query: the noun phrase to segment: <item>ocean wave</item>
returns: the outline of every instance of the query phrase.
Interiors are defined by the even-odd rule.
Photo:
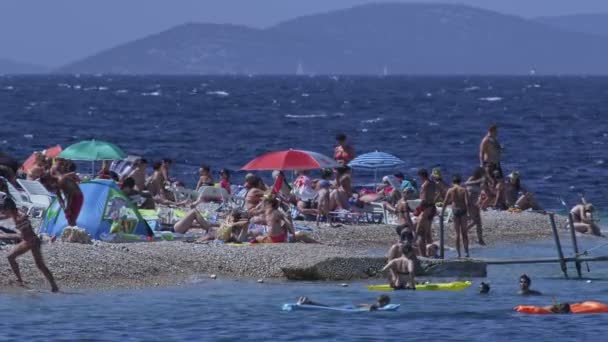
[[[475,91],[480,89],[480,87],[476,86],[472,86],[470,87],[464,88],[464,91],[467,92]]]
[[[479,98],[480,101],[493,102],[501,101],[502,99],[502,97],[482,97],[484,98]]]
[[[368,123],[372,124],[374,123],[378,123],[384,120],[383,118],[379,117],[377,117],[377,118],[365,120],[362,121],[362,123]]]
[[[213,95],[222,97],[226,97],[230,95],[228,92],[221,90],[217,91],[209,91],[205,93],[208,95]]]
[[[327,114],[304,114],[300,115],[292,114],[287,114],[283,116],[286,118],[299,119],[318,118],[326,118],[327,116]]]
[[[304,97],[308,97],[311,95],[307,93],[302,93],[301,96]]]
[[[146,92],[140,94],[143,96],[160,96],[162,94],[161,91],[155,91],[153,92]]]
[[[34,135],[32,134],[24,134],[23,137],[27,139],[33,139],[34,137]]]
[[[128,93],[128,90],[126,89],[122,89],[118,90],[114,93],[119,94],[124,94]]]
[[[5,90],[14,90],[14,87],[9,85],[10,86],[6,86],[2,88]]]

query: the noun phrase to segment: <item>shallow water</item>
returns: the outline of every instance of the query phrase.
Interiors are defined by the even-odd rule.
[[[327,77],[122,77],[110,76],[88,77],[65,76],[25,77],[0,76],[0,148],[25,159],[33,150],[59,143],[65,146],[84,139],[95,138],[115,142],[131,154],[139,154],[153,160],[168,156],[176,160],[174,175],[192,185],[200,162],[209,164],[215,172],[224,167],[237,170],[260,153],[279,149],[300,148],[332,155],[335,133],[342,131],[349,135],[359,153],[381,150],[394,154],[406,161],[405,173],[413,176],[417,168],[441,165],[449,181],[449,174],[458,172],[468,175],[478,162],[478,145],[489,124],[495,122],[500,126],[500,139],[505,148],[503,165],[506,171],[520,170],[525,185],[536,193],[546,208],[562,208],[557,197],[564,197],[569,204],[576,203],[581,191],[601,209],[608,206],[607,188],[601,186],[608,170],[608,77]],[[364,184],[372,179],[373,174],[357,172],[355,180]],[[89,172],[89,164],[83,164],[80,171]],[[242,182],[242,175],[234,181]]]
[[[520,304],[547,305],[554,299],[563,302],[594,300],[608,302],[608,264],[591,264],[591,273],[584,273],[593,281],[564,280],[558,265],[490,266],[487,279],[475,279],[472,288],[459,292],[402,291],[390,293],[393,303],[403,304],[397,312],[352,313],[299,311],[283,312],[280,305],[296,301],[297,296],[304,295],[321,302],[334,305],[371,302],[380,293],[366,291],[365,285],[382,281],[351,282],[347,288],[337,283],[265,282],[202,279],[186,287],[121,291],[84,291],[73,294],[52,295],[48,293],[11,291],[0,297],[0,339],[43,341],[54,339],[104,341],[230,340],[242,339],[277,340],[345,340],[350,341],[407,339],[416,341],[439,340],[497,341],[532,339],[536,341],[603,341],[608,315],[574,315],[526,316],[512,311],[514,306]],[[552,243],[547,241],[520,245],[506,245],[495,248],[473,249],[474,255],[520,257],[531,256],[554,256]],[[524,298],[516,295],[518,276],[525,272],[533,278],[533,288],[543,292],[545,296]],[[491,282],[491,294],[486,296],[476,294],[480,280]],[[583,239],[582,247],[589,248],[600,244],[599,240]],[[572,266],[569,274],[575,275]],[[20,322],[14,326],[14,318]]]

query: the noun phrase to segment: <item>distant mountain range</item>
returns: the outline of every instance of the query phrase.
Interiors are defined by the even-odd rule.
[[[364,5],[348,9],[296,18],[265,29],[258,29],[233,25],[190,23],[109,49],[57,69],[56,73],[164,74],[297,74],[384,74],[527,74],[533,71],[539,74],[608,74],[608,16],[573,16],[549,18],[526,19],[461,5],[399,3]]]
[[[568,31],[605,36],[608,36],[608,13],[603,13],[601,14],[582,14],[552,17],[543,17],[537,18],[537,21],[541,23]]]
[[[49,70],[48,68],[40,66],[24,63],[22,63],[8,59],[0,58],[0,74],[40,74],[48,72]]]

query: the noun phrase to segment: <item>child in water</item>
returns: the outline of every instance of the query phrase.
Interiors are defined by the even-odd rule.
[[[0,233],[0,239],[19,239],[20,241],[7,257],[12,270],[15,274],[19,285],[24,286],[21,276],[18,263],[16,261],[17,257],[29,251],[31,251],[36,265],[51,285],[51,292],[58,292],[59,290],[53,276],[45,264],[42,257],[41,250],[41,240],[35,235],[28,217],[17,209],[15,202],[4,192],[0,192],[0,219],[13,219],[15,227],[19,232],[14,234]]]

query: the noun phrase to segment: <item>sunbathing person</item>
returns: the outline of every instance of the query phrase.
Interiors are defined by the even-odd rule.
[[[390,304],[390,297],[387,295],[380,295],[377,300],[375,304],[359,304],[355,307],[368,309],[370,311],[374,311],[387,305]],[[328,305],[323,304],[315,302],[306,297],[299,297],[297,304],[300,305],[311,305],[328,307]]]
[[[506,183],[505,196],[506,203],[509,208],[516,208],[522,210],[532,209],[533,210],[543,210],[537,203],[532,193],[529,192],[522,186],[519,172],[513,171],[508,177],[508,182]]]
[[[389,271],[389,277],[388,277],[390,286],[395,289],[410,289],[415,290],[415,274],[418,261],[413,246],[407,243],[402,246],[402,256],[398,258],[390,260],[387,264],[380,272]]]
[[[325,180],[320,180],[317,184],[317,199],[318,203],[317,210],[318,211],[317,218],[317,226],[319,226],[321,218],[324,217],[326,221],[330,226],[332,225],[331,220],[329,213],[330,213],[330,185],[329,181]]]
[[[19,211],[14,201],[5,193],[0,193],[0,213],[1,219],[12,219],[19,233],[12,234],[0,233],[0,239],[19,239],[20,241],[14,249],[8,254],[7,258],[20,286],[24,286],[19,267],[16,259],[23,254],[29,251],[32,253],[36,266],[50,283],[52,292],[58,292],[59,290],[52,274],[44,263],[41,251],[41,241],[35,233],[27,215]]]
[[[493,176],[496,181],[495,190],[495,196],[493,204],[493,208],[496,210],[507,210],[508,208],[506,200],[506,185],[502,177],[501,173],[496,169]]]
[[[155,209],[155,203],[151,195],[147,192],[141,192],[135,189],[136,183],[134,179],[129,177],[122,181],[121,187],[121,191],[135,203],[141,209]]]
[[[260,208],[259,207],[262,201],[264,195],[265,187],[263,187],[262,181],[259,177],[252,174],[247,174],[245,178],[245,188],[247,191],[245,197],[245,208],[249,215],[249,217],[255,216],[258,212]]]
[[[295,172],[298,176],[293,184],[293,189],[295,196],[297,199],[297,205],[298,211],[302,214],[306,216],[316,217],[318,213],[317,204],[315,200],[317,194],[313,188],[311,180],[308,176],[307,170],[299,170]]]
[[[221,188],[225,189],[228,194],[231,194],[230,172],[228,169],[221,169],[220,172],[220,182],[219,184]]]
[[[570,214],[572,216],[572,220],[574,224],[574,229],[581,233],[587,233],[592,234],[598,236],[602,236],[601,230],[594,220],[593,216],[594,210],[595,212],[594,206],[590,203],[586,203],[577,205],[571,209]]]
[[[279,202],[275,196],[270,193],[265,195],[263,201],[264,213],[263,213],[268,229],[267,233],[261,236],[256,237],[252,242],[265,243],[280,243],[289,242],[288,237],[291,232],[294,242],[317,243],[317,241],[309,237],[305,233],[295,231],[292,221],[288,217],[288,216],[279,209]]]
[[[198,191],[201,187],[206,186],[214,186],[214,183],[215,184],[211,175],[211,171],[209,166],[207,165],[202,165],[199,169],[199,179],[198,181],[195,189]]]
[[[162,168],[162,162],[155,162],[152,167],[153,171],[152,175],[147,179],[145,186],[146,188],[151,194],[154,197],[161,195],[163,189],[164,189],[165,185],[164,179],[161,168]]]
[[[461,186],[461,179],[459,175],[453,175],[453,186],[448,190],[444,200],[443,212],[448,205],[452,205],[453,226],[456,234],[456,246],[458,257],[461,258],[461,238],[464,247],[465,257],[469,258],[469,245],[468,236],[467,217],[469,205],[469,201],[468,194],[465,188]]]
[[[542,293],[538,291],[533,290],[530,288],[531,284],[531,279],[526,274],[522,274],[524,275],[521,275],[519,281],[519,285],[520,289],[518,293],[520,295],[529,296],[542,295]]]
[[[141,192],[146,190],[146,171],[148,163],[146,159],[141,158],[134,161],[133,168],[130,172],[126,178],[131,178],[135,181],[135,185],[134,189]]]
[[[212,228],[219,227],[219,224],[211,223],[204,219],[197,209],[192,209],[182,218],[174,224],[172,231],[176,233],[185,234],[188,230],[193,229],[199,228],[204,230],[208,234],[213,234]]]

